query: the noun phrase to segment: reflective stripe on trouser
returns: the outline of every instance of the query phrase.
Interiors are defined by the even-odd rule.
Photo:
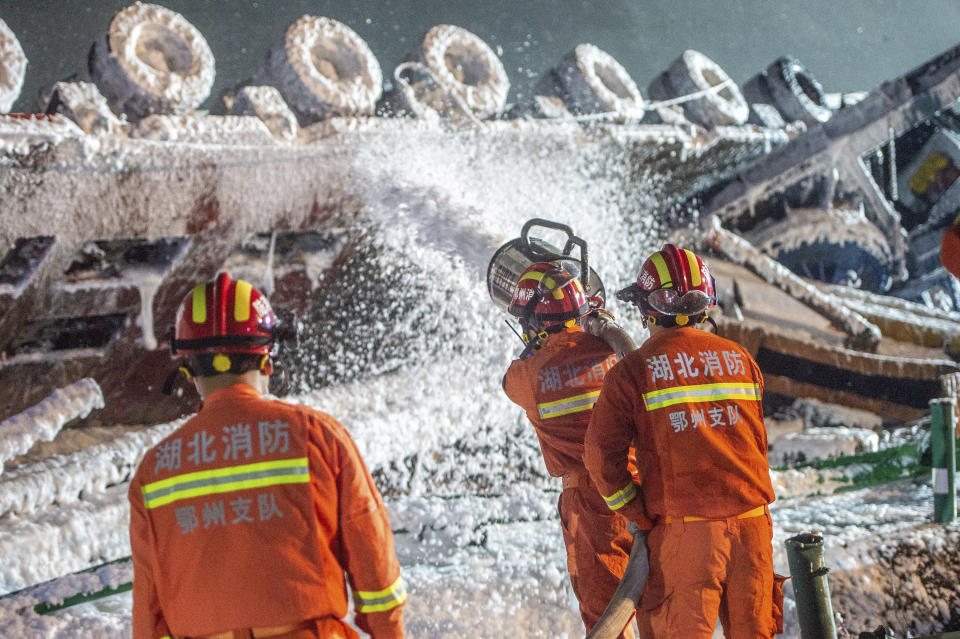
[[[598,390],[554,401],[537,404],[538,415],[542,419],[547,419],[584,411],[591,410],[595,405],[600,394]]]
[[[579,603],[579,611],[587,632],[596,624],[616,590],[628,561],[633,539],[627,528],[627,520],[607,508],[592,485],[584,484],[577,488],[565,489],[559,498],[558,507],[567,556],[567,566],[573,591]],[[632,628],[620,636],[629,639],[633,637]]]
[[[759,389],[759,385],[755,383],[715,383],[707,384],[677,386],[661,389],[642,394],[647,412],[681,403],[689,404],[725,400],[744,400],[761,401],[762,397]]]
[[[656,525],[648,537],[651,572],[638,608],[638,624],[642,638],[679,637],[686,639],[711,639],[717,619],[722,622],[727,639],[769,639],[773,637],[773,596],[772,523],[767,513],[760,517],[697,521],[693,523],[675,522],[670,525]]]
[[[358,612],[365,613],[384,612],[392,609],[402,604],[406,600],[407,592],[402,576],[399,576],[391,586],[378,591],[355,591],[355,605]]]
[[[184,499],[213,494],[219,494],[274,485],[309,482],[309,473],[307,457],[276,460],[194,472],[178,475],[144,485],[141,489],[147,509],[151,509]]]
[[[636,497],[637,493],[635,484],[631,481],[628,485],[610,496],[603,496],[603,498],[609,508],[614,511],[618,510],[630,502]]]

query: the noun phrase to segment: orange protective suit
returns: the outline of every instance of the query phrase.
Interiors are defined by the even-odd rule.
[[[290,632],[289,636],[357,637],[356,632],[341,621],[349,609],[343,571],[347,571],[355,602],[357,625],[377,639],[403,638],[402,605],[407,596],[393,547],[393,537],[381,497],[348,432],[330,416],[302,406],[264,399],[250,385],[238,384],[209,393],[199,413],[147,453],[130,484],[130,532],[134,572],[133,639],[205,637],[240,629],[273,629],[316,619],[316,630]]]
[[[572,586],[580,605],[581,616],[588,632],[603,613],[623,574],[633,542],[626,519],[610,511],[587,475],[582,462],[584,434],[606,373],[616,362],[616,356],[603,341],[576,327],[550,335],[530,357],[512,362],[503,380],[503,387],[509,398],[524,409],[537,434],[547,470],[551,475],[565,478],[558,505]],[[634,633],[628,629],[623,637],[632,637]]]
[[[773,607],[772,525],[766,506],[775,499],[766,455],[767,441],[761,406],[763,381],[756,363],[742,346],[703,330],[687,327],[658,329],[638,350],[625,357],[607,376],[585,438],[585,465],[611,509],[621,512],[651,532],[648,538],[651,572],[638,609],[638,623],[643,637],[711,638],[718,614],[729,639],[772,637],[775,625]],[[627,468],[628,447],[635,441],[642,498]]]
[[[946,229],[941,243],[940,256],[941,263],[951,274],[960,279],[960,216],[958,216],[950,226]]]

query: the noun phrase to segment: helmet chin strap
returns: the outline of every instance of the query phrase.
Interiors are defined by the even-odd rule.
[[[260,361],[259,370],[263,372],[265,375],[269,375],[273,374],[274,370],[273,362],[269,353],[268,354],[264,354]]]
[[[561,332],[574,325],[577,320],[569,320],[561,324],[544,327],[538,327],[531,322],[528,318],[521,318],[521,326],[523,329],[522,340],[527,345],[517,359],[524,359],[540,348],[543,342],[552,334]]]

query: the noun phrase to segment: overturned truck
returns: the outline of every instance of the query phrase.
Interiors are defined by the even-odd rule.
[[[821,110],[812,110],[807,130],[775,150],[698,193],[686,206],[708,221],[700,236],[713,249],[806,304],[807,309],[790,309],[790,300],[754,296],[748,303],[746,279],[734,276],[730,307],[743,320],[742,306],[750,306],[744,322],[722,323],[723,331],[751,347],[774,391],[793,396],[808,396],[869,410],[892,420],[914,420],[926,411],[929,398],[957,394],[957,281],[938,264],[940,237],[957,212],[956,189],[956,101],[960,83],[956,70],[960,49],[954,49],[885,84],[825,118]],[[815,310],[821,319],[800,319],[808,308]]]
[[[457,220],[466,204],[457,189],[489,195],[521,173],[537,190],[513,192],[518,221],[548,212],[589,234],[591,225],[618,215],[637,251],[675,230],[689,231],[694,220],[717,220],[692,239],[751,272],[730,270],[724,313],[749,323],[720,322],[720,327],[751,346],[779,393],[853,403],[897,420],[916,418],[931,397],[955,393],[957,310],[889,301],[889,295],[933,280],[918,249],[944,216],[892,195],[911,165],[907,148],[950,137],[951,106],[960,95],[960,58],[954,49],[855,102],[829,107],[820,87],[795,60],[779,60],[741,90],[716,64],[697,51],[686,51],[648,85],[646,100],[620,63],[594,45],[581,44],[545,73],[530,104],[506,105],[509,82],[495,53],[475,35],[453,25],[437,25],[396,70],[386,92],[378,62],[352,29],[331,19],[305,16],[268,53],[258,75],[218,97],[210,115],[196,110],[209,94],[214,60],[201,35],[176,12],[139,2],[117,13],[74,81],[53,83],[34,113],[0,115],[0,260],[0,379],[6,386],[0,416],[15,415],[61,386],[88,376],[100,383],[106,404],[89,422],[154,424],[191,410],[193,399],[180,388],[168,397],[158,392],[170,370],[167,341],[176,305],[190,285],[225,269],[264,288],[288,319],[313,331],[315,348],[338,341],[338,353],[356,362],[352,371],[317,372],[305,382],[318,385],[384,369],[405,355],[396,329],[417,307],[399,300],[390,317],[355,330],[358,308],[345,297],[375,300],[396,273],[417,280],[416,256],[374,241],[375,229],[391,225],[389,208],[415,200],[450,209],[438,215],[441,230],[476,243],[476,269],[504,239],[502,227],[467,228]],[[747,303],[742,290],[758,275],[817,318],[805,324],[799,311],[787,322]],[[848,237],[853,248],[835,256],[830,268],[812,268],[816,232],[830,238]],[[23,77],[22,51],[4,27],[4,78]],[[317,369],[317,354],[302,346],[288,357]],[[652,208],[658,225],[629,224],[638,208]],[[597,189],[590,199],[569,194],[573,184]],[[910,227],[898,206],[914,206]]]

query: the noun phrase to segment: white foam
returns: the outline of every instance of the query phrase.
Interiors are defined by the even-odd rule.
[[[0,473],[4,462],[29,451],[36,441],[51,441],[65,424],[75,419],[85,417],[90,411],[104,406],[103,396],[99,386],[93,379],[85,378],[71,385],[53,392],[50,396],[23,412],[0,422]]]

